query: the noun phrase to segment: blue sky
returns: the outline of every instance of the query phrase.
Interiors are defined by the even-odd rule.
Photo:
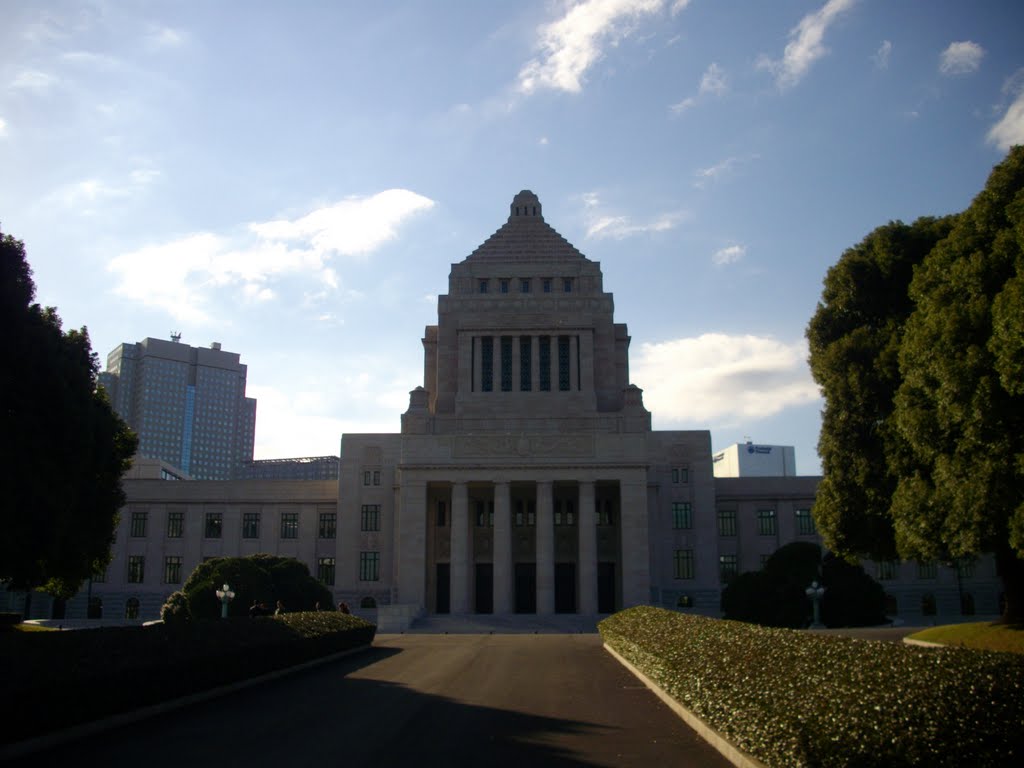
[[[451,268],[504,223],[513,194],[527,188],[539,195],[548,222],[601,268],[631,337],[631,380],[643,389],[657,429],[709,428],[715,449],[743,440],[794,445],[801,473],[821,471],[815,450],[822,403],[807,369],[804,333],[829,266],[877,225],[964,210],[1011,144],[1024,142],[1024,3],[873,0],[585,0],[581,2],[36,2],[0,1],[0,225],[25,242],[42,303],[57,306],[68,327],[87,325],[101,360],[117,343],[177,332],[193,346],[218,341],[248,364],[248,395],[258,398],[256,458],[337,453],[342,432],[397,431],[411,389],[422,383],[422,337]]]

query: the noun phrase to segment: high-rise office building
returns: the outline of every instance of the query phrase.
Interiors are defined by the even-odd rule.
[[[256,400],[245,396],[247,367],[241,363],[239,354],[223,351],[219,342],[212,343],[208,349],[181,344],[177,335],[171,341],[149,338],[137,343],[121,344],[108,354],[106,371],[100,374],[100,382],[107,390],[113,407],[139,436],[138,454],[144,458],[160,459],[178,467],[194,479],[228,480],[235,476],[243,464],[253,460]]]

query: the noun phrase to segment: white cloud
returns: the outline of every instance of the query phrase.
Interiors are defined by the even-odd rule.
[[[736,157],[729,157],[722,161],[710,167],[699,169],[695,173],[696,180],[693,185],[698,188],[702,188],[709,184],[729,175],[732,171],[739,163],[758,158],[760,156],[755,154],[746,158]]]
[[[53,191],[45,198],[48,203],[56,204],[75,209],[76,213],[90,215],[97,212],[97,206],[104,203],[137,195],[161,177],[161,172],[151,168],[141,168],[131,171],[126,179],[118,181],[95,178],[86,179],[66,184]]]
[[[671,15],[674,16],[686,9],[690,4],[692,0],[675,0],[672,5],[671,10]]]
[[[58,82],[57,78],[46,73],[36,70],[23,70],[17,74],[10,84],[10,88],[18,90],[26,90],[40,92],[47,90],[53,86]]]
[[[1003,151],[1008,151],[1013,145],[1024,144],[1024,67],[1008,78],[1003,87],[1003,93],[1015,97],[1008,107],[1004,115],[989,131],[986,139]]]
[[[605,46],[614,46],[631,35],[640,17],[660,11],[664,4],[663,0],[586,0],[571,7],[562,18],[540,27],[538,45],[542,54],[524,65],[518,75],[518,89],[521,93],[530,94],[539,89],[551,89],[574,93],[581,92],[583,76],[602,56]],[[680,3],[673,5],[673,13]]]
[[[820,399],[820,394],[806,363],[807,349],[804,340],[788,344],[769,337],[706,334],[695,338],[684,338],[653,344],[642,344],[638,354],[631,363],[631,380],[644,390],[644,406],[667,421],[703,424],[733,420],[740,422],[771,416],[789,407],[802,405]]]
[[[978,70],[985,51],[980,45],[971,41],[952,42],[940,56],[939,71],[945,75],[951,75],[972,73]]]
[[[674,114],[681,114],[696,105],[696,99],[692,97],[688,97],[669,107]]]
[[[184,42],[184,37],[182,33],[169,27],[155,27],[145,38],[146,45],[152,50],[157,50],[178,47]]]
[[[710,93],[716,95],[720,95],[726,91],[728,87],[727,80],[724,71],[718,64],[712,62],[702,77],[699,90],[700,94]]]
[[[7,122],[2,118],[0,118],[0,138],[5,138],[7,135]]]
[[[737,262],[746,254],[746,245],[735,244],[718,250],[712,257],[712,262],[717,266],[722,266]]]
[[[773,60],[763,54],[759,59],[756,68],[769,70],[775,77],[777,86],[783,89],[796,85],[809,70],[812,64],[827,54],[828,50],[823,43],[824,36],[830,25],[834,23],[841,14],[849,10],[858,0],[829,0],[822,8],[803,17],[798,24],[789,33],[790,40],[785,47],[782,58],[778,60]]]
[[[892,43],[888,40],[884,40],[878,50],[873,56],[872,58],[875,63],[876,68],[881,69],[887,69],[892,49]]]
[[[162,310],[181,321],[201,324],[211,321],[206,309],[213,291],[238,285],[243,300],[268,301],[277,296],[268,283],[284,275],[298,274],[317,281],[322,290],[311,297],[314,304],[340,285],[336,270],[328,264],[333,255],[366,256],[397,236],[398,227],[413,214],[433,207],[434,201],[406,190],[396,189],[363,198],[349,198],[296,219],[251,224],[236,237],[225,237],[209,233],[197,233],[178,240],[119,255],[108,264],[108,269],[119,277],[114,291],[126,298]]]
[[[618,240],[637,235],[668,231],[679,225],[687,216],[686,211],[665,212],[639,222],[626,215],[614,215],[603,212],[598,194],[591,192],[581,195],[586,209],[586,238],[591,239],[605,239],[609,238]]]

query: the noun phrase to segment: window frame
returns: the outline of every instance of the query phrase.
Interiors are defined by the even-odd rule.
[[[283,540],[297,540],[299,537],[299,513],[295,512],[280,512],[280,523],[279,538]]]

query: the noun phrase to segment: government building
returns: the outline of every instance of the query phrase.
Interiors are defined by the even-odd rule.
[[[336,480],[254,479],[163,481],[155,470],[125,479],[127,498],[110,568],[67,606],[67,616],[155,619],[164,600],[204,558],[265,552],[298,558],[342,600],[376,617],[383,631],[402,629],[420,615],[477,614],[543,617],[558,614],[597,616],[642,603],[719,616],[722,586],[741,571],[757,570],[778,547],[793,541],[819,542],[811,511],[819,478],[794,476],[792,449],[747,445],[714,455],[708,430],[655,431],[640,388],[630,380],[628,326],[615,321],[613,295],[605,290],[600,264],[586,258],[545,221],[538,196],[526,190],[514,196],[506,222],[468,257],[451,267],[447,293],[438,297],[438,322],[423,329],[423,382],[412,391],[397,434],[343,434]],[[998,587],[991,558],[981,558],[969,573],[934,564],[864,564],[887,591],[891,615],[910,621],[953,620],[963,613],[996,614]],[[743,473],[744,465],[768,472]]]

